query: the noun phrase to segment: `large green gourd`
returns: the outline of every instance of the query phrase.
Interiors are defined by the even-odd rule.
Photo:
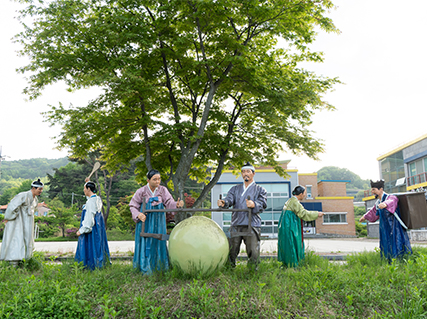
[[[169,242],[169,256],[172,265],[180,267],[186,273],[209,273],[223,266],[228,257],[229,249],[228,241],[226,235],[216,222],[208,218],[200,216],[194,216],[184,220],[174,227],[170,235]]]

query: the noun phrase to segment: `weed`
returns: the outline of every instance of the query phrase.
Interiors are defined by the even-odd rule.
[[[117,262],[103,270],[87,271],[79,264],[71,261],[60,264],[40,261],[37,255],[31,263],[28,259],[19,267],[12,267],[6,262],[0,262],[0,318],[193,318],[403,318],[423,318],[427,316],[427,256],[425,251],[414,249],[414,254],[403,260],[395,260],[390,264],[379,257],[379,253],[375,252],[356,254],[348,257],[347,263],[342,265],[332,263],[308,251],[303,264],[297,268],[282,269],[276,260],[262,261],[257,271],[250,271],[244,262],[239,264],[234,270],[224,269],[208,276],[196,274],[192,277],[175,268],[168,272],[160,272],[147,277],[133,270],[129,264]]]

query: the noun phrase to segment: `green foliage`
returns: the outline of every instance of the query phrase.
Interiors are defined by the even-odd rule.
[[[118,208],[118,213],[121,217],[123,222],[123,226],[125,230],[130,231],[134,231],[135,229],[135,223],[132,218],[132,216],[129,205],[131,199],[132,199],[133,195],[134,194],[121,198],[117,206]]]
[[[54,234],[58,233],[59,229],[57,220],[53,217],[35,217],[35,223],[38,225],[39,229],[39,238],[49,238],[54,236]]]
[[[65,261],[61,264],[41,261],[40,256],[35,256],[35,262],[26,261],[15,268],[3,261],[0,265],[0,318],[188,318],[388,318],[425,318],[427,314],[426,276],[427,272],[427,249],[414,247],[414,254],[403,260],[395,260],[390,264],[380,257],[379,252],[366,252],[349,256],[344,264],[330,262],[308,251],[303,265],[297,269],[280,267],[280,263],[272,260],[263,260],[257,272],[251,271],[243,264],[239,264],[235,270],[226,269],[211,276],[191,278],[175,270],[164,273],[156,273],[151,276],[143,276],[127,263],[114,262],[112,266],[101,270],[87,271],[79,264]]]
[[[142,182],[148,169],[155,168],[160,170],[165,183],[178,196],[184,192],[184,183],[189,176],[207,184],[195,203],[196,207],[202,203],[225,167],[239,167],[246,160],[275,166],[279,172],[284,173],[276,161],[276,154],[285,149],[295,153],[304,153],[313,158],[322,150],[322,143],[314,137],[309,129],[315,111],[334,108],[321,98],[338,80],[319,76],[298,66],[302,61],[323,62],[322,54],[310,50],[309,46],[314,40],[319,29],[328,32],[338,31],[326,14],[333,6],[330,0],[316,1],[277,0],[273,1],[243,1],[231,0],[209,1],[116,1],[55,0],[47,2],[32,2],[20,12],[21,18],[32,20],[15,39],[23,45],[22,54],[29,57],[30,63],[19,71],[31,74],[26,92],[32,99],[38,97],[46,86],[59,81],[65,81],[71,91],[91,87],[102,87],[103,93],[86,106],[73,107],[55,106],[45,115],[47,121],[62,128],[62,133],[57,138],[59,148],[69,148],[75,157],[82,158],[99,149],[110,173],[120,169],[137,158],[137,182]],[[208,166],[218,167],[215,177],[208,183]]]
[[[354,206],[354,216],[356,219],[360,219],[360,217],[362,217],[366,212],[366,208],[364,206],[360,207],[358,206]]]
[[[70,162],[65,166],[55,169],[53,175],[48,174],[47,176],[49,181],[49,198],[52,199],[57,198],[68,206],[74,205],[81,207],[86,202],[86,198],[84,195],[83,190],[85,178],[90,174],[91,168],[89,165],[78,165],[80,164]]]
[[[349,188],[363,189],[364,190],[370,189],[370,185],[369,180],[363,180],[356,174],[352,172],[345,168],[340,168],[332,166],[328,166],[322,168],[317,172],[318,180],[348,180],[351,182],[346,185],[348,189]]]
[[[0,205],[5,205],[9,203],[11,199],[19,193],[29,191],[31,188],[32,180],[30,179],[26,179],[28,180],[21,180],[18,187],[8,188],[4,189],[2,194],[0,197]],[[38,197],[39,202],[43,202],[47,199],[46,190],[49,188],[45,186],[43,189],[43,193]],[[43,180],[42,178],[42,182],[46,182]]]
[[[62,236],[65,238],[66,230],[69,226],[73,227],[77,227],[79,224],[79,220],[76,216],[79,212],[75,205],[70,208],[66,208],[64,204],[59,199],[55,199],[50,202],[51,213],[55,216],[51,221],[58,225],[62,232]]]
[[[27,179],[34,180],[48,174],[52,174],[54,169],[65,165],[69,162],[67,158],[54,159],[38,158],[33,158],[31,159],[11,161],[2,161],[1,166],[1,180],[7,181],[17,179]]]
[[[13,187],[15,188],[10,188],[3,191],[2,195],[0,197],[0,205],[5,205],[9,203],[12,198],[18,194],[18,187]]]
[[[110,229],[106,231],[108,240],[111,241],[134,241],[135,239],[134,229],[133,228],[133,232],[124,230],[120,230],[119,228],[113,228],[115,229]]]
[[[129,228],[126,224],[122,216],[122,215],[119,214],[119,210],[115,207],[111,207],[108,221],[107,230],[110,229],[110,230],[113,229],[118,228],[116,229],[121,230],[125,231]]]
[[[360,237],[366,237],[367,235],[367,227],[366,223],[365,225],[361,223],[357,220],[355,222],[355,227],[357,236]]]

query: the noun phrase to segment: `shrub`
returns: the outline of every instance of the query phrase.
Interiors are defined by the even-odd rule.
[[[76,238],[78,237],[76,233],[79,229],[79,228],[74,227],[72,228],[67,228],[65,232],[65,236],[71,238]]]

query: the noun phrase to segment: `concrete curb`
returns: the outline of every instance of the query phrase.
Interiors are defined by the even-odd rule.
[[[346,255],[321,255],[319,256],[330,261],[341,261],[346,260]],[[45,257],[45,261],[53,261],[58,262],[69,261],[73,261],[75,257],[57,257],[53,258],[49,257]],[[123,261],[131,261],[133,260],[133,256],[110,256],[110,260]],[[277,255],[262,255],[261,254],[260,259],[265,260],[277,260]],[[246,260],[249,258],[248,257],[244,255],[242,256],[238,256],[237,259],[240,260]]]

